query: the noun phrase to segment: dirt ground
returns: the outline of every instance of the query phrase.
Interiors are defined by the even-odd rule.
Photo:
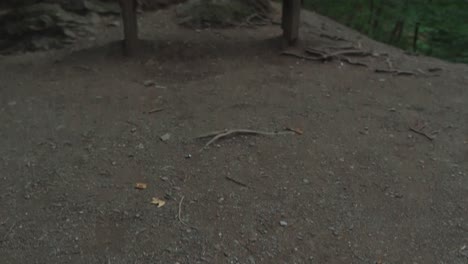
[[[141,55],[133,59],[122,58],[117,42],[122,28],[102,26],[96,39],[86,40],[66,50],[0,57],[0,253],[1,263],[358,263],[468,264],[468,67],[434,59],[407,55],[400,50],[372,41],[330,20],[309,12],[303,13],[302,46],[313,46],[353,44],[365,50],[388,54],[394,66],[402,69],[428,73],[430,69],[441,68],[433,73],[402,76],[375,73],[372,69],[333,61],[325,63],[308,61],[280,55],[279,25],[250,28],[192,30],[176,26],[173,9],[142,15],[141,33],[146,43]],[[268,136],[241,135],[219,140],[203,151],[198,151],[210,139],[194,139],[199,135],[217,130],[246,128],[267,131],[281,131],[286,127],[301,129],[304,134]],[[345,38],[350,42],[335,41],[319,36],[324,33]],[[366,61],[371,65],[385,65],[385,59],[378,57]],[[151,204],[153,196],[167,201],[161,208]],[[134,189],[137,182],[148,183],[146,190]],[[409,129],[413,128],[436,138],[432,140]],[[166,141],[160,140],[167,132],[171,137]]]

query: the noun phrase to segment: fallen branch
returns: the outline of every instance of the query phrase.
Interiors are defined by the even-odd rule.
[[[243,187],[249,188],[248,187],[248,185],[242,182],[232,178],[228,176],[225,177],[225,178],[230,181],[234,183]]]
[[[179,222],[180,222],[184,225],[188,226],[182,219],[181,215],[182,207],[182,203],[185,197],[186,196],[182,196],[182,197],[179,203],[178,212],[178,218]]]
[[[436,138],[424,132],[413,127],[409,127],[409,130],[415,133],[423,136],[427,138],[428,140],[432,141]]]
[[[212,144],[216,141],[223,138],[236,135],[255,135],[272,136],[290,134],[295,134],[295,132],[291,131],[269,132],[253,130],[245,129],[229,129],[231,130],[216,131],[205,134],[198,137],[196,138],[201,138],[214,137],[203,146],[199,151],[200,152],[202,151]]]

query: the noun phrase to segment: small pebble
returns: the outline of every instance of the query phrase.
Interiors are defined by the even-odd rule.
[[[285,227],[289,224],[285,221],[280,221],[279,224],[280,222],[280,226]]]
[[[147,80],[143,82],[143,85],[148,87],[151,86],[155,85],[155,81],[153,80]]]
[[[171,134],[167,133],[165,134],[161,136],[160,135],[160,140],[164,142],[168,141],[171,137]]]

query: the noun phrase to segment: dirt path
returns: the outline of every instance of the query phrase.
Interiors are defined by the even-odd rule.
[[[341,36],[366,49],[389,54],[395,66],[407,69],[442,68],[437,77],[376,74],[369,69],[333,62],[321,64],[279,55],[277,25],[262,28],[194,31],[174,26],[171,10],[145,15],[141,22],[143,35],[150,40],[143,56],[133,60],[121,59],[115,44],[107,44],[119,38],[119,28],[105,29],[96,40],[94,48],[0,58],[0,202],[0,255],[3,263],[414,263],[445,263],[460,264],[468,262],[468,66],[451,64],[428,58],[407,56],[400,51],[372,41],[326,19],[306,12],[302,27],[305,45],[329,45],[338,43],[318,37],[320,33]],[[193,138],[214,130],[241,128],[275,131],[285,127],[300,128],[304,135],[241,136],[220,140],[202,152],[197,151],[208,141]],[[423,123],[425,133],[438,132],[432,141],[408,129]],[[159,208],[151,204],[152,196],[166,200],[165,206]],[[147,190],[135,190],[135,182],[148,183]],[[167,132],[172,136],[165,143],[159,138]],[[146,113],[155,108],[164,108],[160,112]],[[154,84],[144,85],[150,79]]]

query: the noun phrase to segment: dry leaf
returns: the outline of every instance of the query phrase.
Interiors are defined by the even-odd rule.
[[[136,183],[135,188],[141,190],[143,190],[147,188],[147,184],[145,183]]]
[[[151,203],[151,204],[156,205],[157,205],[158,209],[159,208],[165,205],[166,201],[163,200],[158,198],[153,197]]]

